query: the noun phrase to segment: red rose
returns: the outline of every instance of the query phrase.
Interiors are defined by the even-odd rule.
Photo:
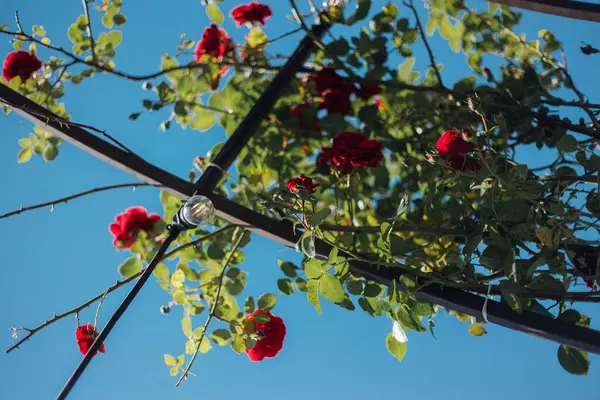
[[[98,333],[93,325],[89,324],[77,327],[76,332],[76,339],[80,352],[84,355],[86,355],[97,337]],[[99,350],[101,353],[105,353],[105,347],[104,343],[100,346]],[[92,355],[95,357],[96,354]]]
[[[336,71],[328,68],[322,68],[317,74],[314,79],[315,87],[318,92],[322,94],[328,90],[337,90],[342,89],[343,86],[346,86],[345,90],[349,90],[348,83],[346,83],[344,78],[338,75]]]
[[[319,108],[327,110],[328,114],[338,113],[345,116],[349,114],[352,108],[352,104],[350,100],[350,93],[342,90],[333,89],[331,90],[327,90],[324,94],[323,100]]]
[[[212,57],[217,61],[222,61],[222,58],[235,50],[235,46],[233,42],[229,37],[225,31],[214,24],[211,24],[204,32],[200,41],[199,41],[195,51],[197,62],[201,62],[204,55]]]
[[[376,84],[360,84],[358,89],[356,93],[357,93],[357,96],[364,100],[368,100],[372,97],[376,95],[381,94],[382,90],[380,86]]]
[[[246,317],[246,321],[254,324],[254,330],[260,337],[260,338],[252,349],[246,349],[246,352],[251,361],[261,361],[265,358],[272,358],[276,357],[282,348],[284,339],[286,334],[286,328],[283,320],[279,317],[273,316],[270,312],[257,309]],[[265,323],[256,323],[253,319],[256,314],[261,314],[269,317],[269,321]]]
[[[127,209],[124,213],[117,215],[115,222],[111,223],[109,227],[110,231],[114,236],[114,246],[121,249],[128,249],[135,241],[135,235],[137,231],[142,230],[146,232],[150,232],[154,226],[154,224],[162,219],[159,215],[155,214],[148,215],[146,209],[138,206]]]
[[[342,132],[333,141],[332,148],[323,148],[318,160],[323,166],[329,167],[333,165],[341,167],[342,173],[350,173],[354,167],[366,166],[367,167],[379,167],[380,162],[383,158],[382,148],[382,144],[375,140],[370,140],[364,137],[363,133],[353,132]]]
[[[476,145],[471,142],[466,141],[465,138],[471,138],[472,136],[471,132],[467,129],[463,129],[461,133],[459,133],[455,130],[448,130],[439,138],[436,145],[439,155],[446,159],[447,166],[454,171],[477,170],[481,169],[481,163],[477,160],[471,158],[467,155],[476,149]]]
[[[231,13],[232,18],[234,19],[238,26],[248,23],[258,23],[264,26],[265,24],[265,20],[269,18],[272,14],[270,7],[268,5],[260,4],[256,2],[251,2],[253,3],[238,6],[233,9]]]
[[[287,181],[287,186],[291,193],[296,193],[300,190],[302,190],[309,194],[314,193],[319,185],[318,183],[314,183],[311,177],[306,176],[303,174]]]
[[[455,130],[448,130],[439,138],[437,142],[436,147],[438,151],[441,156],[455,157],[464,156],[469,153],[475,150],[475,146],[473,143],[465,141],[461,135]]]
[[[309,104],[304,102],[290,108],[292,114],[299,120],[299,124],[301,128],[306,129],[312,129],[317,132],[321,132],[321,129],[319,125],[319,121],[315,114],[312,124],[308,123],[305,118],[305,112],[307,112],[312,108]]]
[[[42,63],[36,56],[25,51],[16,51],[8,54],[4,62],[3,69],[3,77],[9,82],[14,76],[20,76],[22,82],[24,82],[31,77],[33,73],[42,67]]]
[[[596,283],[594,278],[598,267],[599,249],[591,246],[581,246],[576,252],[573,258],[573,264],[575,268],[580,274],[592,278],[584,278],[584,281],[587,287],[592,289],[593,291],[597,291]]]

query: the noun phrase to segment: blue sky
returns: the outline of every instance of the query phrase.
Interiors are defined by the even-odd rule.
[[[386,396],[424,399],[591,398],[600,390],[600,356],[591,356],[592,364],[588,378],[572,376],[563,371],[555,357],[558,345],[488,324],[488,335],[477,339],[468,334],[467,325],[441,313],[436,319],[436,341],[428,334],[409,333],[409,352],[401,364],[387,353],[384,342],[392,323],[385,318],[372,319],[360,311],[352,312],[324,303],[324,315],[319,317],[303,295],[279,296],[274,313],[284,318],[288,328],[285,346],[278,358],[255,364],[223,347],[200,357],[193,370],[197,376],[176,389],[163,360],[163,353],[181,354],[186,340],[181,331],[179,309],[164,317],[158,308],[171,299],[157,285],[150,281],[106,341],[107,353],[96,357],[72,393],[72,399],[192,399],[200,398],[223,399],[360,399]],[[0,318],[0,348],[12,345],[10,326],[32,327],[57,312],[68,310],[104,290],[118,278],[117,267],[128,254],[114,250],[107,226],[117,213],[133,205],[142,205],[154,212],[162,211],[156,189],[122,190],[95,195],[55,207],[55,211],[39,210],[0,221],[1,257],[4,272],[0,287],[3,308]],[[204,154],[224,136],[220,127],[205,133],[182,131],[175,125],[165,134],[157,127],[167,114],[147,114],[134,123],[126,117],[141,108],[141,99],[148,97],[139,83],[125,82],[109,76],[98,76],[78,87],[68,86],[66,105],[76,121],[105,129],[150,161],[181,176],[187,176],[193,158]],[[27,135],[33,126],[14,115],[0,118],[0,169],[3,173],[3,195],[0,199],[0,213],[99,186],[136,180],[73,147],[63,143],[57,162],[46,164],[39,157],[26,164],[17,165],[18,139]],[[75,342],[75,319],[67,318],[40,332],[17,352],[0,355],[0,398],[47,399],[56,395],[81,358]],[[157,71],[162,51],[173,53],[182,32],[197,40],[209,22],[199,1],[179,0],[176,7],[157,2],[144,8],[127,1],[123,10],[129,19],[115,61],[119,69],[138,73]],[[599,37],[600,25],[526,13],[521,27],[530,37],[542,28],[551,28],[565,45],[572,73],[593,102],[600,102],[598,82],[587,78],[597,75],[598,56],[584,57],[579,52],[580,41]],[[80,13],[80,1],[5,0],[0,24],[13,22],[12,10],[19,9],[23,26],[43,25],[54,43],[66,45],[66,29]],[[298,254],[255,236],[246,253],[245,270],[249,272],[247,295],[275,292],[279,271],[276,258],[298,260]],[[467,73],[464,56],[452,53],[442,38],[430,39],[438,61],[445,64],[444,77],[449,82]],[[273,36],[296,27],[286,17],[290,12],[286,1],[270,1],[275,15],[267,24],[266,33]],[[106,299],[100,318],[104,323],[128,291],[123,288]],[[533,166],[542,164],[544,155],[532,150],[521,155]],[[271,49],[286,54],[301,37],[297,35]],[[228,18],[223,26],[240,42],[247,29],[237,29]],[[578,307],[592,317],[592,327],[600,328],[598,308]],[[95,307],[81,313],[82,322],[93,322]],[[11,51],[7,37],[1,37],[0,55]],[[416,53],[419,66],[427,64],[422,47]],[[221,4],[226,10],[242,2],[226,0]],[[376,8],[386,2],[374,0]],[[194,326],[204,322],[201,315]],[[484,2],[468,2],[479,7]]]

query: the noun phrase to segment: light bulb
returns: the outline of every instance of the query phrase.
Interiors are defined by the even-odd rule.
[[[184,222],[185,222],[191,225],[198,226],[207,225],[213,219],[215,212],[214,206],[210,199],[201,195],[194,195],[185,202],[182,215]]]

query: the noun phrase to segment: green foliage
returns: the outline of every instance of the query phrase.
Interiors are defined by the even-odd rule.
[[[345,24],[344,37],[322,38],[323,45],[277,100],[275,106],[242,151],[235,164],[236,172],[218,185],[218,193],[271,218],[292,221],[301,235],[296,247],[305,257],[301,266],[280,259],[276,290],[288,296],[301,291],[321,315],[321,297],[351,311],[357,305],[371,317],[385,316],[414,331],[426,332],[425,319],[432,334],[438,307],[414,297],[424,285],[468,287],[484,295],[490,286],[516,312],[530,311],[588,328],[591,319],[573,309],[563,309],[580,298],[569,298],[579,273],[571,256],[565,258],[567,243],[581,244],[582,233],[599,229],[600,196],[595,185],[583,186],[578,180],[596,184],[600,158],[587,138],[597,136],[586,110],[571,99],[583,97],[574,89],[575,80],[562,65],[560,40],[547,28],[528,41],[517,28],[522,14],[492,2],[484,11],[460,1],[430,0],[427,20],[421,15],[424,35],[410,9],[397,2],[356,1],[354,10],[332,9],[325,19]],[[262,28],[253,26],[235,54],[224,58],[229,71],[223,75],[225,63],[207,56],[198,64],[192,53],[196,42],[182,34],[173,50],[160,56],[160,72],[153,76],[137,77],[117,69],[114,60],[125,33],[114,28],[128,25],[119,0],[100,0],[92,12],[101,14],[103,26],[94,25],[92,41],[86,16],[80,15],[52,43],[43,26],[33,26],[31,36],[40,40],[36,44],[21,36],[12,38],[13,48],[29,50],[44,57],[44,67],[24,83],[18,76],[5,84],[69,122],[70,116],[61,100],[72,85],[84,85],[99,73],[142,82],[141,109],[127,113],[133,123],[149,112],[159,113],[160,128],[169,135],[175,126],[212,135],[222,127],[228,138],[264,92],[280,62],[265,48],[271,44]],[[194,245],[188,245],[225,224],[217,219],[214,227],[184,231],[175,244],[186,247],[156,266],[154,277],[171,300],[169,307],[181,306],[186,355],[209,352],[213,344],[231,347],[237,354],[255,345],[257,337],[243,328],[244,316],[258,308],[271,310],[277,301],[270,292],[255,299],[245,292],[248,274],[244,269],[246,238],[223,271],[234,230],[225,231]],[[379,167],[356,167],[348,174],[328,170],[316,161],[324,147],[331,147],[334,136],[345,131],[358,131],[382,144],[384,156]],[[320,111],[322,96],[314,87],[315,70],[323,66],[334,68],[354,85],[378,81],[383,92],[366,100],[352,94],[350,115]],[[481,169],[451,172],[442,156],[426,157],[444,131],[470,129],[479,149],[469,154]],[[61,140],[40,125],[29,136],[20,138],[17,163],[26,163],[35,155],[49,162],[58,159]],[[133,277],[149,261],[159,245],[141,231],[118,272],[125,278]],[[351,266],[356,260],[402,272],[389,288],[359,276]],[[420,50],[437,34],[465,61],[451,64],[454,83],[444,72],[438,55]],[[590,364],[586,353],[562,345],[557,355],[562,366],[573,374],[586,374]],[[516,164],[513,159],[530,144],[555,156],[554,162],[542,171],[530,170],[533,164]],[[311,175],[319,185],[317,193],[292,195],[285,187],[287,180],[301,174]],[[160,192],[164,221],[170,221],[182,202],[167,192]],[[204,2],[209,20],[223,25],[226,13],[220,1]],[[221,319],[230,329],[192,329],[198,317]],[[86,62],[71,63],[71,57],[43,46],[70,40],[69,50]],[[385,346],[400,361],[405,355],[407,346],[388,335]],[[173,377],[181,372],[185,357],[164,356]],[[207,168],[224,144],[216,143],[197,168]],[[560,312],[544,309],[544,299],[563,296]],[[486,333],[478,320],[468,326],[474,337]],[[324,240],[334,248],[328,255],[323,253],[316,240]],[[448,309],[448,314],[468,323],[471,317]],[[302,103],[309,105],[299,116],[289,109]],[[563,105],[581,112],[570,114]],[[590,102],[592,114],[599,108]],[[572,119],[581,113],[582,121]]]
[[[392,334],[393,333],[389,333],[386,338],[386,346],[390,354],[400,361],[402,361],[405,356],[407,351],[407,347],[406,343],[402,343],[396,340]]]
[[[128,278],[136,274],[141,271],[142,267],[141,260],[136,257],[129,257],[124,263],[119,266],[119,272],[124,278]]]
[[[266,293],[261,295],[258,299],[258,308],[262,310],[268,311],[275,307],[276,303],[276,297],[274,294],[270,293]]]
[[[589,358],[587,353],[581,350],[570,347],[565,345],[560,345],[558,351],[558,358],[561,365],[565,370],[572,374],[577,375],[587,375],[589,368],[590,363]]]

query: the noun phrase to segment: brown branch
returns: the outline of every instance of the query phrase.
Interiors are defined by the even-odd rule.
[[[423,28],[417,11],[412,0],[409,2],[411,3],[405,2],[402,4],[411,9],[416,20],[416,22],[419,32],[420,33],[424,44],[428,53],[431,64],[431,66],[434,70],[440,87],[444,87],[442,80],[441,74],[438,68],[431,48],[426,37],[425,32]]]
[[[246,234],[245,229],[238,239],[233,245],[227,258],[223,264],[223,268],[218,278],[218,283],[217,290],[210,312],[202,329],[202,333],[199,339],[195,350],[191,358],[181,376],[176,384],[177,388],[187,376],[196,359],[202,343],[206,335],[206,332],[210,323],[215,315],[215,312],[219,301],[224,278],[228,266],[235,252]]]
[[[41,330],[63,318],[64,318],[70,315],[77,314],[82,310],[94,303],[102,299],[107,295],[127,284],[135,280],[140,276],[141,276],[145,269],[143,269],[134,275],[122,281],[118,281],[106,290],[78,306],[61,314],[54,314],[52,318],[45,321],[33,329],[25,328],[12,328],[13,332],[24,331],[29,333],[15,344],[6,350],[5,353],[9,353],[14,350],[20,348],[20,345],[31,339],[31,337]],[[196,245],[213,237],[229,229],[239,227],[238,225],[228,225],[184,245],[178,247],[170,252],[165,254],[161,260],[161,261],[166,259],[188,247]]]
[[[119,184],[95,188],[82,192],[61,198],[47,202],[25,207],[0,215],[0,219],[6,218],[26,212],[45,207],[51,206],[53,211],[54,206],[61,203],[67,203],[68,201],[96,193],[115,189],[132,187],[133,188],[150,186],[161,187],[160,185],[153,185],[145,183],[127,183],[125,184]]]

